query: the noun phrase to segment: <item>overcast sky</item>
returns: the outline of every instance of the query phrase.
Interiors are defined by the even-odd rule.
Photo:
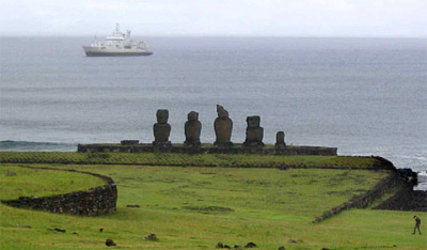
[[[113,30],[116,22],[120,23],[123,29],[131,29],[134,35],[143,36],[219,35],[246,36],[326,36],[379,37],[427,37],[427,0],[138,0],[0,0],[0,35],[6,36],[13,35],[105,35]]]

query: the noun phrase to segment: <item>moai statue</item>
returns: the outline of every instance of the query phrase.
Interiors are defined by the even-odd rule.
[[[232,133],[233,123],[229,116],[228,112],[220,105],[217,105],[217,109],[218,117],[215,119],[214,126],[216,136],[216,140],[214,144],[214,145],[223,146],[232,146],[231,137]]]
[[[282,150],[286,148],[285,139],[285,133],[282,131],[278,131],[276,135],[276,141],[275,146],[276,150]]]
[[[200,146],[201,142],[200,141],[200,137],[202,126],[201,122],[198,119],[199,113],[194,111],[191,111],[187,116],[188,120],[185,124],[185,133],[186,139],[184,143],[185,145],[194,147],[195,146]]]
[[[170,124],[167,123],[169,117],[169,113],[168,110],[164,109],[164,110],[159,109],[156,114],[157,118],[157,123],[154,124],[153,128],[155,140],[153,141],[153,145],[163,146],[169,146],[172,144],[169,140],[170,132],[171,132],[171,128]]]
[[[260,146],[264,146],[264,143],[262,142],[264,134],[264,130],[260,125],[260,116],[249,116],[248,115],[247,120],[246,139],[244,143],[245,146],[255,147]]]

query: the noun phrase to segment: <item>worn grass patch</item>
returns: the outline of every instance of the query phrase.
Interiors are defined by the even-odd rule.
[[[202,213],[207,213],[205,214],[214,213],[212,214],[219,213],[223,213],[234,212],[234,209],[229,208],[225,207],[215,206],[184,206],[181,208],[185,209]]]

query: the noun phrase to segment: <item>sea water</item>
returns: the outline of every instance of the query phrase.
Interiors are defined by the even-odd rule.
[[[155,54],[147,57],[86,57],[81,46],[92,42],[90,38],[80,37],[2,37],[0,41],[0,151],[76,151],[76,143],[118,142],[123,139],[136,139],[148,143],[153,141],[152,125],[156,122],[156,109],[170,109],[171,142],[184,142],[184,125],[188,112],[196,110],[203,125],[201,139],[205,143],[214,141],[213,121],[216,117],[216,104],[221,104],[227,109],[234,124],[232,142],[243,142],[245,138],[246,116],[260,115],[266,143],[274,143],[276,131],[285,130],[287,143],[297,145],[319,145],[337,147],[339,155],[378,155],[389,159],[398,167],[427,171],[427,39],[355,38],[279,38],[257,37],[145,37]]]

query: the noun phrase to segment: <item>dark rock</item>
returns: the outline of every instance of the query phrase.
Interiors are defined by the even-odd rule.
[[[8,176],[16,176],[17,175],[16,172],[8,170],[6,174]]]
[[[201,122],[198,120],[199,114],[194,111],[189,112],[187,118],[188,119],[186,123],[185,124],[185,133],[186,139],[184,143],[185,145],[190,146],[198,146],[201,144],[200,139],[200,137],[202,126]]]
[[[224,246],[222,242],[218,242],[216,246],[216,248],[223,248]]]
[[[408,168],[404,168],[402,169],[397,169],[398,172],[401,178],[403,178],[406,182],[411,183],[414,185],[417,185],[418,183],[418,178],[417,173],[412,171],[412,169]]]
[[[80,235],[76,232],[71,233],[74,235]]]
[[[140,206],[141,205],[136,205],[128,204],[127,207],[135,208],[139,208]]]
[[[258,246],[253,242],[248,242],[245,246],[245,248],[254,248]]]
[[[218,116],[215,121],[214,123],[214,127],[216,136],[216,140],[214,144],[219,146],[223,146],[227,147],[232,146],[231,139],[233,124],[232,120],[229,118],[229,114],[228,113],[221,105],[217,105],[217,110]]]
[[[282,246],[277,249],[279,250],[285,250],[287,249],[283,246]]]
[[[54,228],[54,231],[65,233],[66,231],[66,229]]]
[[[285,137],[285,133],[282,131],[278,131],[276,135],[276,141],[275,146],[276,150],[284,150],[286,148]]]
[[[114,241],[111,239],[107,239],[105,243],[106,245],[106,246],[110,247],[111,246],[116,246],[116,242],[115,244]]]
[[[235,244],[234,247],[236,249],[241,249],[242,247],[243,246],[239,244]]]
[[[150,234],[146,236],[143,238],[146,240],[154,241],[158,241],[159,240],[155,234]]]
[[[165,109],[164,110],[158,109],[156,115],[157,119],[157,123],[155,123],[153,127],[154,135],[155,140],[153,141],[153,145],[158,145],[162,147],[165,147],[170,145],[169,136],[170,136],[171,128],[170,124],[167,123],[169,116],[169,111]]]
[[[260,127],[260,116],[250,116],[248,117],[247,118],[246,139],[244,143],[245,146],[249,146],[254,147],[262,146],[265,144],[262,142],[264,134],[264,131],[262,127]]]
[[[331,250],[328,248],[322,248],[322,250]]]
[[[228,245],[224,245],[223,249],[224,248],[230,249],[232,248]]]
[[[102,233],[104,230],[103,228],[100,228],[99,231],[100,232]]]

